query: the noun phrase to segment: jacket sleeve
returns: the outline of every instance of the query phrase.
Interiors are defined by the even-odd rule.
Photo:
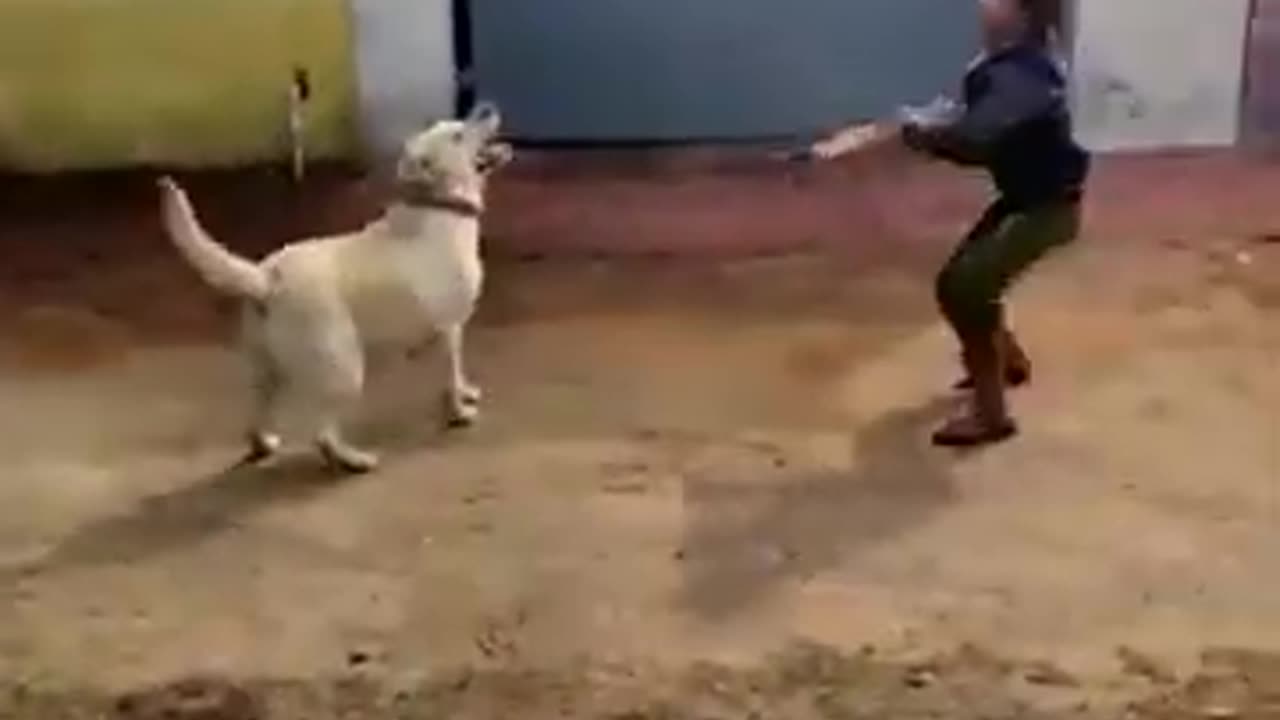
[[[1032,70],[1009,63],[1001,63],[987,68],[959,118],[950,124],[934,128],[905,127],[904,138],[908,144],[943,159],[964,165],[980,165],[986,163],[995,144],[1007,133],[1053,109],[1062,99],[1062,91],[1046,78],[1041,77]]]

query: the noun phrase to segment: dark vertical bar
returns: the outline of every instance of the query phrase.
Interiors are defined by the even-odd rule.
[[[1253,131],[1250,114],[1250,103],[1253,93],[1253,85],[1257,80],[1253,73],[1252,60],[1254,37],[1257,26],[1256,20],[1259,12],[1259,0],[1249,0],[1249,8],[1246,14],[1244,31],[1243,54],[1241,61],[1241,68],[1242,78],[1238,100],[1237,145],[1247,143]]]
[[[1079,0],[1064,0],[1060,6],[1060,22],[1058,30],[1058,35],[1060,46],[1059,51],[1070,66],[1074,62],[1075,56],[1076,29],[1078,25]]]
[[[470,0],[452,0],[452,33],[456,82],[455,108],[459,116],[464,115],[469,112],[476,102],[474,60],[474,41]]]

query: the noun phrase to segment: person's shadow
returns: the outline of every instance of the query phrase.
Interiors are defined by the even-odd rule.
[[[24,576],[53,574],[79,568],[129,564],[195,544],[236,527],[245,516],[269,506],[303,500],[336,487],[343,479],[313,456],[284,456],[271,465],[257,467],[238,463],[223,471],[172,491],[146,497],[125,513],[92,522],[77,529],[43,554],[26,562],[0,570],[0,574]]]
[[[782,478],[762,491],[716,483],[714,478],[688,478],[685,484],[685,505],[688,518],[685,534],[683,603],[703,618],[719,619],[746,608],[779,583],[789,578],[803,579],[833,567],[877,543],[910,530],[953,501],[956,494],[948,464],[952,457],[929,445],[928,430],[950,405],[948,398],[938,397],[918,406],[892,410],[857,432],[852,450],[855,465],[849,470],[833,470],[796,478]]]

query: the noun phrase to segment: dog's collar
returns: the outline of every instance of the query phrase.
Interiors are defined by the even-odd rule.
[[[483,215],[484,209],[481,203],[471,199],[449,194],[441,193],[432,188],[412,183],[398,183],[396,190],[397,199],[406,206],[418,209],[431,209],[440,210],[471,219],[478,219]]]

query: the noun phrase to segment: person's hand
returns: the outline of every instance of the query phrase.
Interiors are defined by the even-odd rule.
[[[814,161],[827,161],[832,160],[839,156],[838,150],[828,139],[814,143],[809,147],[806,154],[807,158]]]
[[[900,136],[904,145],[913,151],[928,152],[938,131],[955,122],[964,110],[958,103],[944,96],[939,96],[927,105],[915,107],[907,106],[899,108],[897,115],[901,128]]]
[[[914,151],[920,152],[926,150],[928,146],[928,132],[917,124],[913,123],[907,123],[902,126],[901,131],[901,137],[903,142],[906,147]]]

